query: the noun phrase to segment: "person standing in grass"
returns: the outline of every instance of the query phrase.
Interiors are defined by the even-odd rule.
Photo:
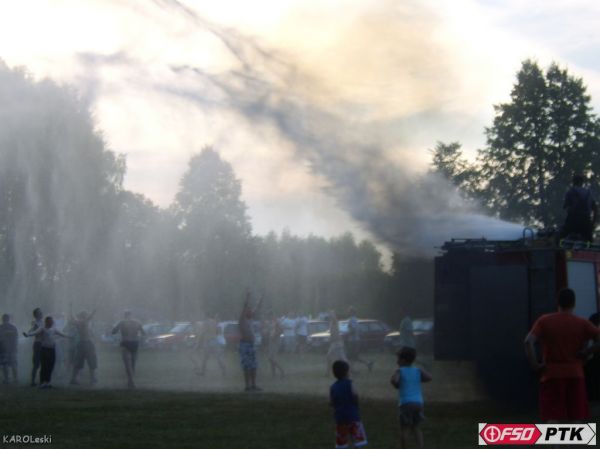
[[[326,368],[326,372],[328,375],[333,363],[337,360],[348,361],[345,353],[344,344],[339,327],[339,322],[334,311],[329,312],[329,325],[330,336],[329,347],[326,356],[326,360],[327,364]]]
[[[26,336],[39,336],[41,340],[41,349],[40,360],[41,364],[40,375],[40,389],[51,388],[51,382],[52,372],[54,368],[56,357],[56,353],[55,349],[56,345],[56,336],[68,338],[70,337],[64,334],[54,327],[54,320],[49,316],[44,319],[44,326],[40,327],[33,331],[28,332]]]
[[[369,372],[372,371],[374,362],[365,360],[360,357],[361,345],[360,326],[359,321],[356,315],[356,311],[352,305],[349,309],[347,344],[347,353],[349,361],[363,364],[367,367]]]
[[[72,320],[68,320],[62,331],[66,334],[71,336],[66,343],[65,369],[67,373],[71,373],[75,365],[77,350],[79,339],[76,327]]]
[[[128,388],[135,388],[133,377],[135,373],[135,369],[139,345],[139,341],[140,337],[145,335],[144,329],[139,321],[132,319],[131,311],[125,311],[123,320],[116,324],[112,331],[112,335],[120,332],[121,336],[121,344],[120,342],[122,358],[125,368],[128,381]]]
[[[411,317],[407,314],[405,314],[400,324],[399,329],[400,348],[407,347],[416,348],[416,344],[415,340],[413,323]],[[402,308],[399,312],[403,313]]]
[[[344,449],[349,448],[351,443],[355,448],[367,445],[367,439],[363,425],[361,421],[358,403],[358,396],[349,377],[349,372],[350,366],[346,361],[338,360],[333,363],[332,369],[334,377],[337,379],[330,387],[330,405],[334,410],[334,417],[336,425],[336,438],[335,445],[336,449]]]
[[[92,340],[92,333],[90,327],[90,323],[96,313],[95,309],[90,315],[85,311],[80,312],[75,318],[71,309],[70,319],[74,326],[77,330],[78,342],[76,347],[74,364],[70,383],[73,385],[78,385],[78,375],[87,360],[90,376],[90,384],[98,383],[94,372],[97,368],[97,357],[94,344]]]
[[[398,391],[399,412],[401,447],[403,449],[407,447],[406,436],[409,429],[414,436],[419,449],[423,449],[423,435],[419,425],[424,420],[423,409],[424,404],[421,385],[422,382],[428,382],[432,380],[431,375],[424,370],[413,366],[417,354],[415,349],[410,347],[403,347],[397,354],[397,363],[399,367],[393,375],[391,379],[391,383]]]
[[[297,343],[296,337],[296,333],[297,321],[293,312],[289,312],[287,315],[282,318],[281,322],[283,333],[284,340],[283,338],[284,351],[288,353],[295,352]]]
[[[589,321],[575,315],[576,296],[572,289],[564,288],[558,294],[558,312],[546,314],[537,319],[524,341],[526,355],[533,370],[541,374],[539,394],[540,417],[542,421],[553,422],[582,421],[589,418],[589,407],[584,376],[583,361],[590,355],[600,351],[600,329]],[[538,360],[535,345],[541,344],[543,355],[542,363]],[[588,346],[590,340],[594,343]]]
[[[263,331],[263,342],[268,360],[271,368],[272,377],[275,378],[278,372],[279,372],[281,378],[283,378],[285,374],[283,369],[278,361],[282,328],[279,321],[275,316],[273,312],[270,310],[265,321]]]
[[[6,384],[10,383],[9,372],[9,368],[12,372],[12,382],[17,383],[18,376],[17,373],[17,358],[18,336],[18,330],[14,325],[10,323],[10,315],[4,314],[2,317],[2,323],[0,326],[0,364],[2,365],[3,375],[3,383]]]
[[[306,352],[307,348],[308,326],[308,316],[301,314],[296,319],[296,348],[296,352],[301,353]]]
[[[262,390],[256,384],[256,375],[257,365],[255,347],[255,337],[253,327],[253,321],[255,318],[262,302],[262,298],[253,309],[250,304],[250,293],[247,292],[246,297],[240,318],[238,323],[240,332],[239,355],[240,353],[241,364],[244,375],[246,392],[257,391]]]
[[[36,380],[37,373],[40,367],[41,359],[41,336],[37,334],[34,339],[32,351],[32,361],[31,382],[30,384],[32,387],[36,385],[35,378]],[[33,310],[33,315],[34,319],[31,323],[31,327],[28,333],[24,333],[24,335],[29,335],[27,334],[33,332],[38,329],[43,327],[43,314],[41,308],[37,308]]]
[[[202,347],[202,359],[200,368],[197,374],[201,376],[205,374],[208,361],[211,357],[215,358],[221,371],[223,378],[226,374],[226,368],[223,359],[223,347],[220,335],[220,328],[217,319],[217,315],[210,317],[203,323],[201,343]]]

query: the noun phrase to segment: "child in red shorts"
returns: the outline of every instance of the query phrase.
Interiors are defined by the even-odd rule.
[[[336,449],[344,449],[349,448],[351,443],[355,447],[361,447],[367,445],[367,440],[363,425],[360,420],[360,415],[358,407],[358,396],[354,390],[352,385],[352,381],[348,378],[349,370],[349,366],[347,362],[339,360],[334,362],[332,367],[333,373],[337,380],[330,388],[330,404],[334,409],[334,414],[336,425]]]

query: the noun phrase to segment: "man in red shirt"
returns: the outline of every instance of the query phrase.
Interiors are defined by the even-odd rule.
[[[533,369],[541,372],[540,390],[539,395],[540,414],[543,421],[580,421],[589,418],[589,409],[586,392],[583,365],[583,360],[592,352],[600,350],[600,330],[588,321],[574,315],[575,293],[570,289],[562,289],[558,296],[558,312],[544,315],[537,320],[525,340],[525,348],[528,359]],[[538,341],[542,345],[543,363],[539,362],[535,354],[535,345]],[[590,340],[596,341],[593,346],[586,347]]]

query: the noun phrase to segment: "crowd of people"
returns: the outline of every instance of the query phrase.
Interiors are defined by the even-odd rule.
[[[82,372],[86,366],[89,374],[89,383],[93,385],[97,382],[98,359],[92,329],[92,321],[97,313],[84,311],[74,314],[71,307],[68,315],[45,316],[40,308],[34,308],[30,328],[21,335],[32,340],[32,363],[30,385],[42,388],[52,388],[52,373],[58,368],[61,374],[67,373],[71,385],[79,385]],[[308,351],[309,320],[308,316],[290,313],[278,318],[271,310],[259,315],[261,300],[253,308],[248,293],[238,322],[239,334],[239,353],[247,391],[261,391],[256,384],[256,340],[260,338],[260,347],[265,356],[273,377],[285,378],[285,370],[280,359],[281,352],[299,354]],[[198,376],[204,376],[210,361],[215,360],[223,376],[227,371],[224,358],[226,343],[223,326],[219,325],[216,315],[196,323],[194,331],[194,349],[189,355]],[[336,314],[332,311],[326,314],[331,335],[328,351],[325,356],[327,373],[335,360],[349,361],[364,364],[371,371],[374,362],[363,360],[360,355],[361,338],[355,309],[349,308],[348,335],[342,335]],[[128,387],[135,388],[134,377],[138,351],[145,333],[142,324],[127,310],[122,319],[106,333],[120,335],[120,349]],[[0,361],[3,367],[4,383],[17,382],[18,374],[17,356],[19,333],[10,316],[5,313],[0,330]]]
[[[558,312],[540,316],[525,339],[525,351],[532,368],[540,374],[539,406],[541,420],[549,422],[584,421],[590,417],[588,398],[600,400],[600,335],[598,313],[588,321],[574,315],[575,293],[570,289],[562,289],[558,295]],[[90,384],[96,383],[97,356],[90,325],[95,313],[80,312],[75,316],[71,310],[66,321],[61,317],[44,316],[40,308],[35,308],[30,329],[22,334],[33,339],[31,385],[39,385],[41,389],[51,388],[53,370],[58,362],[70,367],[70,384],[78,384],[81,371],[87,364]],[[326,354],[327,372],[332,372],[336,380],[330,389],[330,403],[334,410],[337,448],[359,447],[367,444],[366,433],[360,417],[357,394],[350,378],[350,368],[362,363],[371,371],[373,363],[360,358],[360,333],[355,311],[350,307],[347,336],[342,336],[335,311],[328,312],[330,340]],[[393,373],[390,383],[398,390],[399,419],[401,434],[401,447],[406,447],[408,434],[412,434],[418,447],[423,448],[423,436],[419,425],[424,420],[422,383],[431,381],[431,375],[421,368],[415,367],[416,354],[410,319],[406,318],[401,324],[402,345],[397,354],[398,369]],[[280,347],[290,351],[302,351],[306,344],[308,320],[289,316],[278,319],[270,310],[261,319],[261,345],[273,377],[285,377],[285,371],[279,360]],[[260,391],[257,380],[256,328],[262,301],[252,304],[248,293],[238,321],[240,336],[238,351],[244,378],[244,390],[248,392]],[[227,372],[223,359],[225,338],[215,316],[203,321],[201,330],[197,336],[197,347],[192,356],[198,375],[204,375],[210,358],[215,359],[223,375]],[[128,387],[134,388],[135,369],[140,340],[145,335],[142,325],[127,310],[122,319],[112,329],[112,334],[120,334],[120,348]],[[17,353],[19,334],[9,315],[4,313],[0,327],[0,360],[3,370],[4,383],[16,383],[18,378]]]
[[[279,361],[278,355],[281,351],[301,353],[307,350],[308,325],[309,319],[304,316],[296,317],[292,314],[277,319],[273,312],[269,310],[261,323],[261,346],[267,357],[273,378],[279,374],[283,379],[285,372]],[[361,348],[361,337],[359,324],[355,309],[351,306],[349,310],[348,329],[346,336],[342,336],[338,320],[335,311],[330,311],[326,317],[329,322],[329,347],[326,353],[326,372],[329,372],[335,361],[351,362],[364,365],[371,371],[375,362],[365,360],[360,356]],[[239,352],[245,379],[245,391],[261,391],[256,385],[256,350],[255,346],[256,334],[253,324],[258,321],[258,313],[262,301],[258,301],[254,308],[250,304],[250,296],[248,293],[239,321],[240,337]]]
[[[96,370],[98,365],[96,349],[91,329],[91,322],[95,314],[82,311],[76,315],[71,312],[66,324],[62,316],[56,319],[51,316],[45,316],[39,307],[33,310],[33,318],[29,330],[22,333],[24,337],[33,338],[32,351],[32,365],[29,384],[43,389],[52,388],[52,375],[57,366],[70,373],[70,385],[78,385],[80,381],[80,373],[87,364],[89,374],[89,384],[97,383]],[[15,325],[10,322],[11,318],[9,314],[3,314],[0,329],[0,363],[3,369],[3,384],[18,383],[18,344],[19,334]],[[127,310],[123,319],[116,324],[112,332],[121,334],[121,350],[129,387],[134,387],[133,377],[140,337],[144,332],[140,322],[131,318],[131,313]]]
[[[330,341],[327,353],[327,369],[331,370],[336,380],[330,388],[330,405],[333,409],[336,426],[335,448],[361,447],[367,445],[367,438],[360,416],[357,393],[350,378],[350,359],[353,364],[358,363],[365,364],[371,372],[373,364],[360,358],[360,333],[355,310],[351,307],[349,311],[347,349],[339,328],[339,324],[335,312],[329,312],[330,332]],[[421,368],[416,368],[414,364],[417,355],[415,347],[405,346],[397,353],[398,370],[393,373],[390,383],[398,390],[398,402],[402,448],[407,446],[407,433],[412,433],[419,448],[423,448],[423,435],[420,429],[420,423],[424,420],[423,407],[423,397],[421,383],[432,381],[431,375]],[[260,391],[256,384],[257,362],[255,344],[255,334],[252,328],[252,323],[256,318],[261,305],[261,300],[253,307],[248,294],[239,321],[241,336],[239,348],[240,359],[245,381],[245,391]],[[270,346],[274,342],[279,345],[279,335],[283,330],[284,342],[286,337],[285,329],[287,317],[278,321],[272,314],[268,312],[264,328],[268,339],[266,350],[273,375],[279,370],[283,376],[283,370],[274,358],[274,353],[279,352]]]

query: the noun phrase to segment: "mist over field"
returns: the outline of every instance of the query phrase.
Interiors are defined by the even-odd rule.
[[[79,308],[100,308],[105,319],[113,319],[123,308],[134,307],[146,319],[180,319],[191,314],[197,319],[212,312],[235,318],[244,291],[249,287],[256,296],[265,295],[268,305],[280,314],[295,309],[311,313],[357,304],[366,314],[383,315],[394,308],[394,281],[383,268],[381,252],[369,241],[360,242],[350,235],[296,237],[289,233],[255,236],[239,177],[217,147],[206,147],[191,158],[171,205],[161,208],[142,195],[124,188],[128,165],[119,148],[111,149],[93,117],[94,90],[81,91],[47,80],[37,81],[24,70],[5,66],[1,68],[0,148],[2,160],[2,282],[5,287],[2,301],[8,310],[25,312],[37,304],[50,311],[64,312],[72,302]],[[274,144],[290,148],[297,163],[305,166],[318,187],[381,245],[398,254],[391,269],[397,273],[402,261],[435,254],[436,248],[451,237],[513,239],[521,236],[521,226],[485,216],[444,178],[434,173],[419,174],[412,166],[411,154],[394,150],[388,133],[377,120],[360,120],[355,113],[357,104],[345,104],[327,93],[327,87],[296,63],[291,55],[266,47],[252,36],[211,22],[179,2],[167,1],[152,6],[215,38],[227,51],[233,63],[225,70],[208,70],[195,65],[164,64],[159,77],[149,77],[143,62],[126,51],[106,57],[89,51],[78,56],[94,73],[114,68],[128,70],[130,85],[179,100],[208,116],[228,116],[232,127],[247,127]],[[411,298],[409,307],[423,314],[431,314],[428,288]]]
[[[356,395],[371,447],[390,449],[409,433],[421,448],[470,448],[477,439],[477,422],[535,422],[536,391],[554,367],[547,357],[565,358],[564,374],[585,358],[586,387],[598,387],[591,342],[562,347],[560,357],[548,351],[554,327],[539,318],[558,309],[594,321],[598,248],[595,200],[600,199],[600,74],[599,3],[591,0],[402,0],[252,0],[127,0],[21,0],[0,5],[0,315],[0,352],[3,435],[53,435],[56,447],[212,447],[243,448],[320,447],[332,443],[334,431],[356,430]],[[590,323],[569,318],[583,335],[592,335]],[[598,396],[590,395],[592,417],[598,417]],[[550,403],[554,392],[542,387],[540,397]],[[422,411],[425,445],[418,443]]]

